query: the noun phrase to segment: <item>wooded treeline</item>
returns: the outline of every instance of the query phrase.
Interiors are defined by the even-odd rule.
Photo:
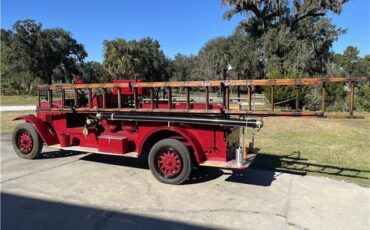
[[[361,59],[357,47],[349,46],[342,54],[334,54],[331,49],[333,44],[346,30],[336,27],[326,15],[329,11],[335,14],[341,13],[343,4],[348,0],[329,1],[325,0],[312,1],[308,0],[273,1],[259,0],[221,0],[222,5],[226,7],[225,19],[229,19],[240,13],[244,17],[231,36],[214,38],[207,42],[196,55],[177,54],[172,60],[165,56],[158,41],[148,37],[138,41],[134,40],[129,41],[122,38],[104,41],[104,58],[103,63],[84,61],[87,55],[83,45],[77,42],[70,33],[60,28],[43,29],[41,24],[32,20],[17,21],[11,30],[1,29],[1,94],[31,94],[34,85],[40,83],[71,82],[75,76],[82,75],[86,82],[105,82],[120,78],[143,79],[148,81],[246,79],[302,78],[307,77],[333,76],[342,77],[370,77],[370,54]],[[329,100],[333,108],[340,108],[346,105],[345,87],[337,86],[330,89]],[[356,89],[360,108],[369,110],[370,90],[368,85],[359,85]],[[315,109],[318,93],[314,89],[302,88],[302,104]],[[276,101],[289,98],[294,91],[276,89]],[[269,89],[264,89],[265,93],[269,95]]]

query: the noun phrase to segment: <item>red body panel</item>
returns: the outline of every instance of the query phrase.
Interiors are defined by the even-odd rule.
[[[103,151],[118,154],[123,154],[126,152],[136,152],[140,155],[145,153],[145,147],[149,144],[156,144],[147,142],[152,138],[155,138],[165,134],[165,138],[181,138],[185,145],[192,149],[196,160],[200,163],[206,160],[228,161],[226,136],[228,131],[220,126],[213,126],[190,124],[174,124],[170,126],[166,123],[141,122],[117,121],[109,121],[103,120],[101,124],[104,130],[98,132],[93,128],[88,128],[88,133],[85,137],[83,133],[84,126],[74,127],[68,127],[68,118],[75,115],[71,113],[59,112],[49,112],[43,111],[37,113],[37,117],[31,116],[25,116],[29,122],[37,124],[37,129],[46,144],[51,145],[59,143],[57,136],[64,134],[69,134],[69,146],[76,146],[97,148]],[[124,150],[110,150],[102,146],[108,144],[103,141],[99,141],[99,136],[108,136],[125,138],[125,143],[114,142],[114,146]],[[56,136],[46,135],[47,131],[47,122],[53,127],[57,135]]]

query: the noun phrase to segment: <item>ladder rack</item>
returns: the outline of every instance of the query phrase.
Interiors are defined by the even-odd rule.
[[[187,81],[165,82],[135,82],[113,83],[81,84],[60,84],[39,86],[39,104],[40,106],[42,92],[46,92],[48,107],[38,107],[38,111],[62,111],[71,112],[71,108],[66,103],[66,92],[73,92],[73,106],[75,111],[83,113],[104,112],[116,112],[148,114],[156,113],[177,115],[182,114],[210,116],[248,115],[255,116],[320,116],[325,117],[325,100],[327,92],[326,87],[329,84],[335,84],[342,83],[349,85],[349,115],[331,115],[336,118],[343,117],[356,118],[353,114],[354,108],[355,84],[362,83],[369,83],[369,78],[307,78],[305,79],[287,79],[265,80],[234,80],[212,81]],[[299,86],[320,86],[322,91],[321,96],[321,109],[318,111],[299,111]],[[275,86],[296,86],[295,109],[288,111],[275,111]],[[252,106],[253,86],[266,86],[271,87],[271,110],[252,110]],[[231,108],[230,104],[230,87],[238,87],[238,91],[241,86],[246,87],[247,108],[238,107],[237,109]],[[202,108],[193,108],[190,93],[193,88],[200,88],[204,90],[204,99]],[[217,88],[221,93],[221,98],[219,106],[212,105],[210,99],[210,87]],[[122,98],[122,92],[125,87],[132,91],[133,102],[131,106],[124,105]],[[99,107],[93,106],[92,99],[94,90],[101,90],[103,104]],[[173,101],[173,89],[180,88],[185,90],[185,99],[180,102]],[[107,96],[110,93],[107,91],[116,89],[117,101],[117,106],[113,107],[108,105]],[[61,102],[59,107],[55,107],[53,103],[53,92],[59,92],[61,97]],[[87,103],[82,106],[79,104],[78,93],[82,91],[87,95]],[[166,100],[166,108],[158,106],[159,101],[158,92],[162,92],[163,100]],[[138,90],[142,88],[148,91],[148,95],[139,95]],[[142,108],[143,100],[151,102],[149,108]],[[182,103],[181,108],[174,105]]]

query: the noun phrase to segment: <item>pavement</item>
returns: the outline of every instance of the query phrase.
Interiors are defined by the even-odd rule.
[[[145,159],[134,159],[112,156],[57,151],[44,147],[42,158],[37,160],[26,160],[18,158],[12,148],[10,136],[2,136],[1,141],[1,229],[154,229],[364,229],[369,230],[369,189],[353,184],[321,177],[301,176],[267,171],[249,170],[235,172],[213,168],[201,168],[195,171],[186,183],[178,186],[162,184],[155,180],[148,169]]]
[[[0,112],[4,112],[17,111],[27,111],[36,110],[36,106],[34,105],[12,105],[6,106],[2,105],[1,107],[0,105]]]

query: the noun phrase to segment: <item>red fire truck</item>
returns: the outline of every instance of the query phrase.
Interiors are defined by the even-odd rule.
[[[39,87],[39,100],[35,115],[27,115],[18,117],[13,120],[26,120],[15,128],[12,138],[14,150],[21,158],[34,159],[40,156],[43,145],[56,149],[113,155],[137,158],[147,154],[149,167],[155,178],[164,183],[173,184],[181,184],[189,177],[195,165],[242,169],[248,167],[257,154],[253,150],[254,135],[250,143],[244,143],[246,129],[260,129],[263,125],[261,120],[254,117],[259,116],[324,116],[325,104],[325,85],[338,82],[350,84],[352,91],[354,83],[364,79],[332,78],[322,79],[315,78],[295,80],[240,80],[218,81],[160,82],[145,82],[133,80],[117,80],[112,83],[88,84],[59,84]],[[300,111],[299,106],[293,111],[274,111],[274,86],[294,86],[299,87],[308,85],[323,86],[323,106],[321,111]],[[253,93],[252,88],[256,86],[272,86],[272,108],[268,111],[252,110]],[[238,100],[230,100],[231,89],[244,87],[247,94],[246,106]],[[194,89],[205,94],[200,99],[192,98],[190,92]],[[241,138],[232,141],[229,137],[233,131],[241,134]],[[349,117],[353,116],[353,92],[350,101],[351,112]],[[216,94],[220,97],[210,98],[210,94]]]

